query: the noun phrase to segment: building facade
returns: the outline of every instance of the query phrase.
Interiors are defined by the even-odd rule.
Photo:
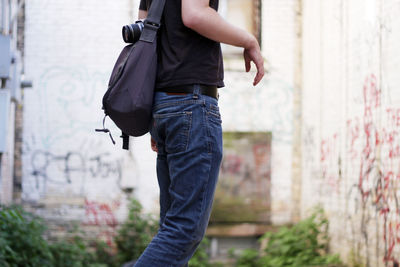
[[[252,206],[261,216],[241,218],[230,235],[258,235],[257,231],[240,228],[245,223],[279,225],[295,222],[307,216],[309,209],[318,204],[323,206],[330,220],[332,252],[339,252],[346,262],[374,266],[394,266],[399,259],[400,226],[398,202],[400,170],[400,97],[398,72],[400,61],[399,47],[400,5],[399,0],[343,0],[327,1],[303,0],[220,0],[220,13],[231,22],[252,32],[261,42],[268,73],[258,87],[251,86],[254,73],[245,73],[240,49],[223,46],[225,62],[225,88],[220,90],[220,105],[225,135],[225,153],[221,171],[222,195],[231,194],[234,200],[251,203],[250,194],[265,196],[262,209]],[[114,147],[107,136],[93,131],[101,126],[102,118],[101,101],[114,63],[124,44],[120,34],[121,26],[136,21],[139,0],[87,1],[70,0],[66,1],[29,0],[24,4],[23,35],[23,72],[33,80],[33,89],[25,91],[23,101],[19,102],[6,95],[0,107],[8,122],[0,121],[0,130],[7,128],[0,136],[4,149],[1,153],[1,198],[3,203],[10,202],[15,191],[15,198],[54,224],[69,221],[77,221],[94,231],[96,237],[111,241],[116,226],[126,218],[128,200],[133,196],[141,201],[146,212],[158,213],[158,191],[155,170],[155,154],[150,150],[149,135],[132,139],[129,152],[122,150],[120,140]],[[19,103],[23,106],[23,128],[14,129],[15,114]],[[106,121],[115,137],[120,134],[110,121]],[[14,161],[14,145],[22,158]],[[8,90],[3,77],[1,96]],[[233,222],[224,215],[214,220]],[[1,1],[3,10],[8,1]],[[216,200],[216,206],[224,201]],[[18,5],[21,1],[10,2]]]

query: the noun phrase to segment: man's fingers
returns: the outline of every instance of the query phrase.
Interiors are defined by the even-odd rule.
[[[257,69],[257,73],[254,80],[253,84],[254,86],[258,84],[261,80],[263,77],[265,73],[264,67],[263,62],[264,64],[263,59],[261,62],[257,62],[256,65]]]
[[[253,82],[254,86],[258,84],[260,82],[264,75],[264,61],[260,53],[259,49],[251,50],[246,50],[245,48],[244,53],[244,57],[246,72],[249,72],[251,68],[251,62],[254,62],[255,66],[257,70],[257,73]]]
[[[264,73],[259,72],[258,71],[254,80],[253,85],[255,86],[260,82],[264,75]]]
[[[251,68],[251,65],[250,60],[246,59],[245,60],[245,66],[246,72],[249,72]]]
[[[157,146],[155,141],[152,137],[151,140],[151,148],[154,152],[158,152]]]

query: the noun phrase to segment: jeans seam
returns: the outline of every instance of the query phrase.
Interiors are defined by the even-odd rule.
[[[198,213],[198,217],[200,217],[200,214],[204,213],[206,210],[204,206],[204,201],[206,190],[207,187],[210,179],[210,176],[212,164],[211,165],[212,156],[209,156],[213,153],[209,153],[208,162],[208,175],[206,180],[203,185],[201,192],[201,197],[199,200],[200,204],[199,202],[200,212]],[[201,225],[200,222],[201,222],[200,218],[197,218],[197,223],[195,229],[197,229],[202,226]],[[194,232],[192,237],[195,241],[197,238],[198,233]]]
[[[222,120],[220,115],[215,113],[211,111],[208,111],[207,114],[208,115],[211,117],[213,117],[219,121],[216,122],[221,123],[222,123]]]
[[[187,151],[190,141],[189,138],[190,140],[190,133],[192,125],[192,113],[191,111],[189,115],[188,113],[188,126],[186,132],[185,130],[185,135],[187,135],[183,137],[186,139],[184,139],[186,142],[184,151]]]
[[[156,112],[158,109],[171,106],[183,105],[192,104],[205,104],[205,100],[179,100],[181,101],[177,101],[162,103],[158,104],[153,107],[153,112]]]
[[[209,121],[208,115],[208,111],[207,111],[206,107],[203,107],[203,112],[205,120],[205,123],[207,135],[206,144],[207,142],[207,152],[210,156],[212,150],[211,139],[211,133]]]
[[[154,113],[153,118],[167,118],[180,116],[185,115],[190,115],[193,113],[190,111],[184,111],[182,112],[177,112],[161,114]]]

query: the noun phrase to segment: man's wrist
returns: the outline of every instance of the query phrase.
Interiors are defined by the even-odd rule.
[[[244,48],[247,49],[251,49],[257,46],[258,43],[257,40],[252,34],[248,33],[248,37],[245,43],[245,44]]]

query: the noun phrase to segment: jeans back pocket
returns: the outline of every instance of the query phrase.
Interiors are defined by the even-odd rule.
[[[157,136],[157,142],[165,147],[165,151],[168,153],[177,153],[186,151],[189,143],[189,135],[191,126],[192,118],[192,111],[179,111],[181,112],[165,113],[157,113],[153,114],[154,123]]]

